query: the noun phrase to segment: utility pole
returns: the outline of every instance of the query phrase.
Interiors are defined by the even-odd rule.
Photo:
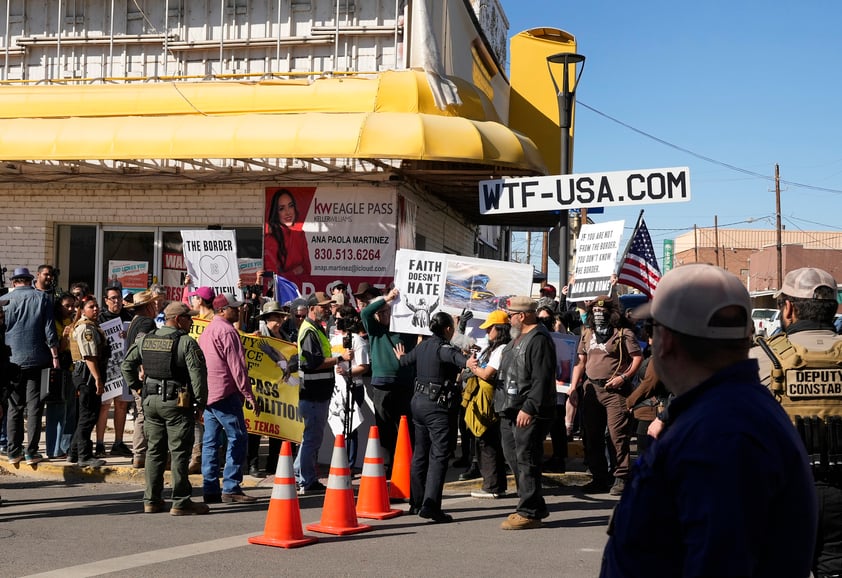
[[[719,260],[719,250],[718,227],[718,217],[719,216],[715,215],[714,220],[715,244],[716,265],[718,268],[720,263]]]
[[[777,263],[777,289],[780,290],[782,286],[783,273],[782,272],[782,235],[781,212],[780,183],[779,166],[777,163],[775,166],[775,184],[776,206],[776,241]]]
[[[531,254],[532,236],[531,231],[528,230],[526,240],[526,263],[531,264]]]
[[[696,223],[693,227],[694,231],[694,263],[699,263],[698,240],[698,229]]]
[[[541,271],[545,279],[548,279],[548,269],[549,247],[549,235],[548,231],[544,231],[542,237],[542,246],[541,267]]]

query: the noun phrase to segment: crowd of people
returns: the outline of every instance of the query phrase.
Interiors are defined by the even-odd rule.
[[[94,468],[104,466],[103,419],[112,411],[116,430],[110,455],[133,456],[133,466],[146,469],[145,513],[164,511],[163,474],[169,461],[173,479],[171,515],[207,514],[209,503],[255,501],[241,487],[244,474],[260,475],[260,437],[246,432],[244,402],[259,416],[260,408],[250,385],[240,331],[296,343],[298,354],[289,366],[278,360],[280,376],[296,374],[304,431],[293,463],[299,495],[324,493],[317,464],[335,388],[346,392],[346,416],[369,395],[388,465],[392,464],[401,416],[410,416],[412,445],[410,512],[437,524],[454,520],[441,506],[444,481],[461,428],[463,479],[482,478],[476,499],[499,499],[507,494],[507,469],[514,475],[517,507],[500,525],[505,531],[539,528],[549,513],[542,491],[543,471],[564,471],[568,440],[575,431],[581,435],[591,481],[580,491],[621,497],[609,530],[602,571],[605,576],[664,575],[834,575],[842,571],[842,481],[833,452],[817,442],[808,460],[803,431],[811,427],[810,416],[839,416],[835,400],[809,395],[804,403],[786,383],[789,367],[813,367],[815,357],[799,366],[786,357],[792,348],[820,349],[831,362],[842,348],[832,324],[837,305],[835,279],[817,268],[790,272],[778,297],[784,331],[780,339],[755,348],[749,294],[736,277],[713,265],[687,265],[665,274],[649,305],[627,312],[610,296],[569,304],[548,284],[537,299],[517,295],[469,329],[470,311],[455,317],[440,310],[430,315],[427,338],[392,331],[391,310],[401,294],[395,287],[384,293],[364,282],[353,295],[341,283],[283,305],[270,298],[249,302],[202,286],[186,292],[182,302],[166,302],[156,286],[133,295],[109,285],[101,303],[82,283],[57,296],[52,286],[52,268],[44,265],[34,274],[21,267],[11,276],[13,290],[3,298],[2,364],[5,428],[0,447],[12,465],[40,463],[41,419],[45,416],[47,457]],[[110,348],[99,324],[115,319],[126,323],[122,374],[134,398],[116,397],[111,409],[101,402]],[[45,401],[41,397],[41,371],[50,368],[66,376]],[[189,474],[202,472],[202,503],[193,500]],[[189,334],[194,317],[210,320],[197,342]],[[131,449],[122,438],[127,415],[136,419]],[[352,460],[357,451],[351,418],[345,423]],[[278,452],[270,450],[267,471],[274,469]],[[543,455],[548,433],[552,439],[552,456]],[[639,458],[631,460],[634,436]]]

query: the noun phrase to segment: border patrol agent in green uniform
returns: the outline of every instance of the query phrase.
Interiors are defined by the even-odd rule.
[[[192,318],[196,313],[180,302],[173,302],[164,309],[165,325],[153,332],[140,337],[130,348],[121,366],[122,373],[130,389],[141,391],[145,416],[144,428],[148,441],[145,475],[144,513],[156,513],[165,510],[163,498],[163,479],[168,449],[171,455],[172,493],[171,515],[207,514],[209,509],[206,504],[190,501],[192,490],[187,471],[194,439],[195,415],[202,410],[207,399],[207,370],[203,354],[197,343],[188,333],[192,325]],[[142,385],[138,377],[138,368],[142,363],[145,377]]]

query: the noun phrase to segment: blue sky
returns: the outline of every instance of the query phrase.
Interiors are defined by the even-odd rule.
[[[544,26],[563,29],[577,37],[578,50],[587,60],[576,99],[604,114],[686,150],[769,178],[757,177],[712,163],[645,137],[581,106],[577,107],[573,172],[586,173],[679,166],[689,166],[693,200],[687,203],[611,209],[594,218],[600,221],[625,219],[629,230],[642,207],[660,260],[663,240],[700,226],[712,226],[717,214],[719,225],[732,228],[774,228],[774,165],[780,164],[782,184],[782,220],[787,229],[842,231],[839,215],[842,208],[842,38],[838,28],[842,19],[842,1],[820,0],[799,3],[778,1],[632,2],[541,0],[500,0],[510,22],[510,36],[530,28]],[[831,189],[836,192],[812,190],[801,185]]]

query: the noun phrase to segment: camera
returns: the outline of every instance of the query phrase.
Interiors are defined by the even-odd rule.
[[[357,317],[344,317],[336,320],[336,327],[341,331],[351,333],[358,333],[362,328],[361,320]]]
[[[347,335],[343,336],[343,342],[342,344],[344,349],[349,349],[349,350],[353,348],[353,337],[352,333]]]

